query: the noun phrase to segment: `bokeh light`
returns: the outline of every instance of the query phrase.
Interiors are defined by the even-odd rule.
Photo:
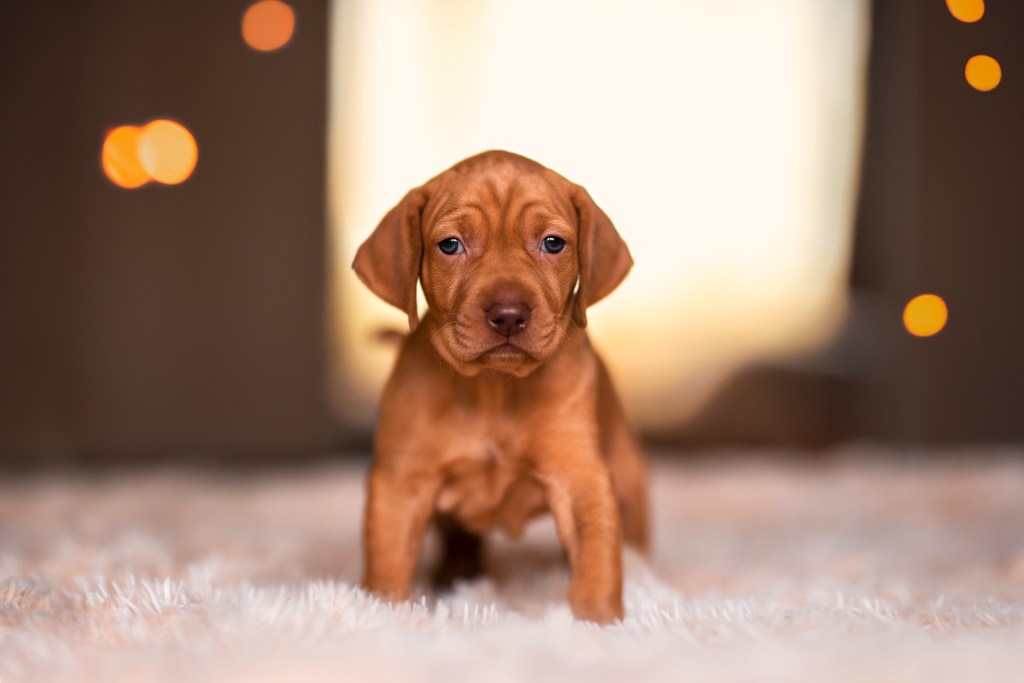
[[[140,133],[140,129],[135,126],[119,126],[109,131],[104,140],[101,156],[101,162],[104,172],[109,180],[122,188],[131,189],[139,187],[149,182],[150,177],[139,161],[137,153],[137,146]]]
[[[159,119],[151,122],[142,128],[139,134],[137,149],[139,162],[152,179],[165,184],[179,184],[190,176],[196,165],[198,156],[197,145],[191,133],[179,123],[164,119]]]
[[[952,15],[957,19],[966,23],[972,23],[978,21],[983,17],[985,10],[985,5],[983,0],[946,0],[947,7]]]
[[[965,69],[965,76],[968,83],[977,90],[985,92],[992,90],[999,85],[1002,76],[1000,64],[993,58],[987,55],[976,55],[968,60]]]
[[[292,37],[295,25],[295,15],[293,9],[287,4],[279,0],[261,0],[251,5],[244,13],[242,23],[242,34],[246,43],[255,50],[264,52],[276,50],[286,45]]]
[[[907,304],[904,310],[903,317],[904,324],[908,332],[914,336],[925,337],[935,335],[944,328],[948,319],[948,312],[946,304],[942,298],[933,294],[922,294],[911,299]]]

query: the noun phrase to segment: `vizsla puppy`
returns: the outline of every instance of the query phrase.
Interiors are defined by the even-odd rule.
[[[633,265],[629,252],[610,221],[585,190],[535,162],[507,152],[491,151],[469,158],[408,193],[359,248],[353,266],[360,279],[383,300],[407,312],[412,333],[405,339],[382,400],[364,524],[365,587],[390,599],[407,599],[426,526],[433,518],[444,539],[444,553],[434,577],[441,584],[480,572],[481,534],[496,527],[517,538],[528,519],[550,510],[571,568],[569,601],[576,618],[606,623],[623,617],[621,558],[623,540],[643,550],[647,539],[646,468],[604,365],[593,350],[584,331],[587,307],[611,293]],[[417,281],[421,282],[430,308],[421,321],[417,313]]]

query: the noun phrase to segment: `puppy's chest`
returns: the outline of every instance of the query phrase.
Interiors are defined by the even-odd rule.
[[[492,528],[501,528],[512,538],[518,537],[529,518],[546,510],[546,504],[543,489],[533,476],[526,457],[523,439],[482,431],[454,442],[444,456],[443,481],[436,503],[437,510],[453,517],[469,530],[481,533]]]

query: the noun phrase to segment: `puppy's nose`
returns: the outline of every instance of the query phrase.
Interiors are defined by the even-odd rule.
[[[500,334],[506,337],[511,337],[521,332],[526,328],[530,318],[530,310],[525,303],[519,303],[497,302],[485,309],[485,317],[490,327]]]

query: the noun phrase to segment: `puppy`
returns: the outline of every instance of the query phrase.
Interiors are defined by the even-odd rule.
[[[632,268],[631,255],[610,220],[584,189],[537,163],[509,152],[489,151],[465,160],[408,193],[385,217],[359,249],[352,267],[366,286],[385,301],[407,312],[411,333],[406,337],[383,395],[368,486],[364,531],[365,587],[391,600],[407,599],[425,531],[432,519],[443,537],[443,555],[433,578],[442,585],[481,572],[481,534],[496,527],[517,538],[530,518],[550,511],[570,564],[569,602],[576,618],[607,624],[623,616],[621,555],[623,539],[643,551],[647,542],[647,469],[604,365],[592,348],[585,332],[587,307],[607,296]],[[429,308],[421,321],[417,311],[417,282],[421,282]]]

